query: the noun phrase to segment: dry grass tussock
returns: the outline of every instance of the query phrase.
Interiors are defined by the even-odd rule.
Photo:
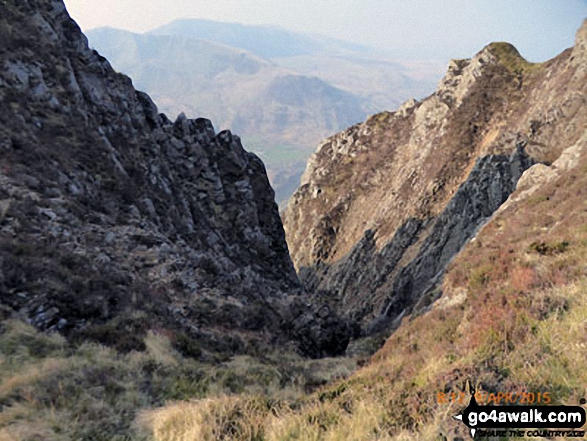
[[[155,433],[170,439],[189,439],[190,430],[186,424],[194,413],[190,410],[191,402],[197,400],[203,428],[208,427],[200,439],[218,439],[216,433],[229,434],[224,439],[254,439],[264,418],[289,409],[284,403],[295,402],[308,390],[332,380],[333,376],[346,377],[355,369],[355,361],[348,359],[309,361],[291,353],[271,353],[259,358],[240,356],[223,362],[205,363],[181,355],[163,333],[148,332],[144,340],[145,350],[125,353],[93,343],[71,344],[59,335],[39,333],[30,326],[19,321],[9,320],[0,323],[0,440],[20,441],[37,440],[49,441],[84,440],[100,441],[125,440],[152,440],[156,435],[144,429],[145,425],[136,423],[140,411],[158,409],[150,419],[143,415],[139,420],[157,422]],[[167,403],[179,403],[167,407]]]

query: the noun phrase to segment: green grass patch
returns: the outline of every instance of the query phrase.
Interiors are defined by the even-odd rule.
[[[497,57],[500,63],[510,71],[514,73],[526,74],[531,73],[537,70],[541,67],[541,63],[531,63],[524,59],[513,45],[503,42],[490,43],[489,48],[490,52]]]

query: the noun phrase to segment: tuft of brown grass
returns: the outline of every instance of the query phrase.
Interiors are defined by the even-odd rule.
[[[206,427],[214,427],[213,432],[202,432],[205,439],[259,439],[256,434],[266,425],[264,421],[290,411],[289,403],[294,403],[309,389],[325,384],[333,378],[346,378],[356,368],[356,362],[351,359],[306,360],[298,355],[284,352],[266,353],[258,358],[240,356],[221,362],[203,363],[192,357],[184,357],[176,349],[171,335],[164,330],[147,331],[143,343],[145,350],[122,353],[113,348],[87,342],[75,347],[58,334],[42,334],[23,322],[10,320],[0,323],[0,439],[62,441],[74,439],[89,439],[99,441],[153,439],[152,429],[174,439],[174,433],[191,433],[186,421],[191,418],[195,402]],[[149,411],[153,411],[151,430],[135,422],[140,412],[139,420],[144,421]],[[183,336],[182,346],[191,345]],[[171,420],[168,432],[164,420]]]
[[[258,397],[232,397],[227,396],[211,399],[206,399],[195,402],[185,402],[173,403],[163,408],[143,413],[137,424],[154,436],[155,440],[191,441],[196,440],[263,440],[264,428],[268,419],[281,417],[288,408],[281,403]]]

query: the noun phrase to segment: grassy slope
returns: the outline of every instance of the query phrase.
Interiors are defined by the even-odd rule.
[[[347,377],[356,366],[353,360],[329,359],[309,361],[293,354],[284,352],[269,354],[255,358],[243,356],[206,363],[181,354],[175,344],[163,333],[150,332],[145,339],[146,350],[124,354],[97,344],[90,343],[74,346],[58,335],[45,335],[18,321],[3,321],[0,330],[0,441],[31,440],[55,441],[62,440],[140,440],[153,439],[149,428],[152,417],[139,415],[141,411],[162,407],[169,402],[209,398],[205,403],[229,403],[235,401],[235,394],[254,397],[250,402],[263,404],[265,408],[279,402],[294,402],[306,392],[335,379]]]

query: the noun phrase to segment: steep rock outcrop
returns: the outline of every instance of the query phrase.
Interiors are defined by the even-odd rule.
[[[135,90],[129,78],[115,72],[103,57],[88,48],[87,41],[60,0],[10,0],[0,3],[0,184],[0,301],[4,315],[22,316],[40,328],[89,335],[92,329],[114,318],[129,318],[118,330],[130,337],[141,326],[169,328],[187,333],[212,350],[242,351],[254,340],[286,341],[291,335],[289,304],[301,293],[299,283],[289,256],[278,209],[261,160],[243,149],[239,138],[227,131],[216,134],[208,119],[189,120],[182,115],[173,123],[160,113],[147,95]],[[296,327],[294,334],[302,339],[306,330]],[[318,343],[318,352],[329,352]],[[307,308],[299,314],[313,315]]]
[[[319,146],[309,163],[300,187],[290,203],[284,218],[286,234],[294,263],[306,288],[317,297],[330,301],[331,307],[344,313],[368,333],[395,326],[404,315],[424,308],[439,295],[439,285],[446,265],[514,190],[521,174],[535,163],[551,164],[569,146],[578,141],[587,120],[585,99],[583,29],[578,33],[576,47],[545,63],[533,64],[526,62],[512,45],[494,42],[469,60],[453,60],[436,93],[421,102],[409,101],[396,112],[379,114],[327,140]]]

